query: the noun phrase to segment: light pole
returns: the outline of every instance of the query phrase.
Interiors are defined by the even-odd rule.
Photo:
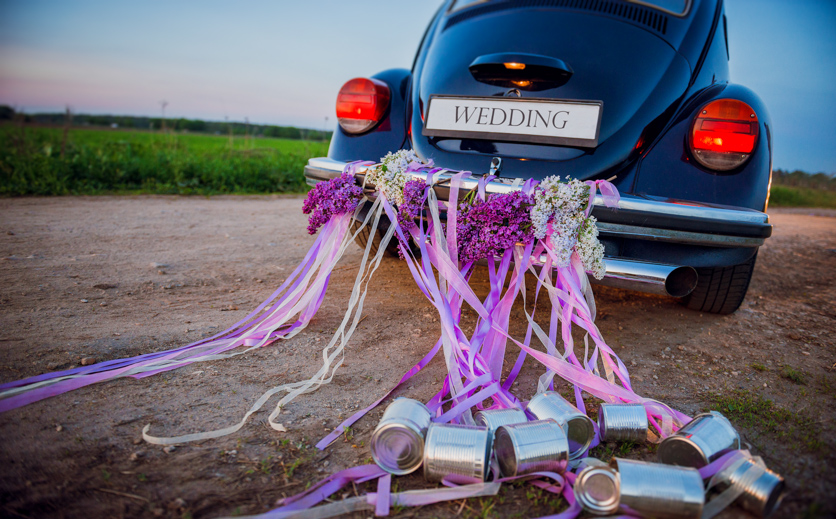
[[[162,132],[165,133],[166,132],[165,117],[165,109],[168,104],[169,103],[165,100],[160,101],[160,102],[162,113],[162,122],[161,124],[162,128]]]

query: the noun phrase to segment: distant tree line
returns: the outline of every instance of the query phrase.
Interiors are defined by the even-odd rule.
[[[773,184],[789,186],[813,189],[829,191],[836,191],[836,174],[819,173],[812,174],[799,170],[790,171],[779,169],[773,169]]]
[[[226,135],[230,133],[236,136],[250,135],[257,137],[267,137],[302,140],[330,140],[332,132],[286,126],[250,124],[239,122],[206,121],[197,119],[175,118],[165,118],[165,127],[172,131],[203,133]],[[96,126],[148,130],[158,130],[163,128],[163,118],[128,116],[106,115],[72,114],[72,126]],[[0,120],[11,120],[17,117],[25,122],[31,122],[43,124],[64,124],[66,113],[16,114],[14,109],[5,105],[0,105]]]

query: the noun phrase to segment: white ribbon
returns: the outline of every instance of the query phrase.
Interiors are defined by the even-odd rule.
[[[368,260],[373,242],[372,238],[368,240],[349,301],[349,305],[342,322],[323,351],[323,363],[317,373],[307,380],[279,385],[262,394],[237,424],[221,429],[172,437],[157,437],[149,435],[150,423],[143,428],[142,435],[144,440],[153,444],[168,445],[221,437],[234,433],[243,427],[250,416],[256,412],[274,395],[284,391],[289,392],[278,403],[268,418],[268,423],[274,430],[285,432],[286,428],[275,420],[281,412],[282,407],[301,394],[314,391],[321,386],[331,382],[336,371],[344,361],[344,348],[359,322],[370,279],[379,266],[388,243],[394,233],[395,226],[391,225],[382,239],[376,254],[367,269]],[[354,234],[346,233],[334,260],[323,267],[332,270],[349,246],[367,224],[372,215],[371,237],[376,233],[383,208],[381,198],[378,198],[371,207],[363,223]]]
[[[766,472],[766,466],[761,457],[755,456],[744,450],[739,452],[742,457],[721,470],[711,478],[706,491],[719,485],[729,485],[725,490],[705,504],[701,519],[712,519],[730,505],[749,488],[759,478]],[[736,482],[731,483],[731,475],[746,463],[748,467],[740,478]]]

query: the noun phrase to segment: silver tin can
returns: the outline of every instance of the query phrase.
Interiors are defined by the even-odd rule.
[[[643,442],[647,440],[648,419],[645,407],[640,404],[602,404],[599,409],[598,418],[599,433],[601,440],[606,442],[613,441],[628,441]]]
[[[390,473],[397,475],[403,475],[413,472],[419,468],[423,460],[424,446],[424,440],[431,421],[431,413],[422,402],[407,398],[396,398],[387,408],[373,433],[370,446],[373,459],[380,467]]]
[[[618,510],[620,502],[620,476],[612,467],[590,466],[581,471],[577,476],[574,487],[574,495],[578,503],[589,513],[593,515],[606,516],[615,514]]]
[[[567,437],[569,448],[569,459],[573,460],[581,456],[589,446],[595,435],[594,422],[587,416],[566,400],[558,392],[547,391],[532,398],[528,405],[528,409],[538,420],[553,419],[562,427]]]
[[[729,421],[721,413],[713,412],[698,415],[690,422],[684,426],[680,430],[664,439],[660,444],[657,453],[658,461],[666,464],[700,468],[714,461],[726,453],[741,448],[740,437],[738,433]]]
[[[508,477],[518,476],[540,471],[563,472],[568,464],[568,442],[564,431],[556,421],[550,419],[502,426],[495,432],[494,450],[503,476]]]
[[[720,484],[716,487],[719,492],[733,485],[747,485],[742,489],[743,493],[734,501],[747,510],[760,517],[767,517],[777,510],[783,497],[785,484],[784,479],[778,474],[764,467],[758,467],[752,459],[746,459],[732,470],[725,482]],[[754,480],[749,482],[744,476],[749,470],[758,470],[764,472]]]
[[[646,516],[671,519],[700,519],[705,501],[705,492],[702,478],[697,469],[616,458],[609,463],[619,472],[620,490],[620,506],[623,511],[632,510]]]
[[[439,481],[449,475],[457,475],[475,478],[484,481],[487,477],[490,464],[491,446],[487,427],[449,424],[440,424],[432,423],[428,429],[424,449],[423,461],[425,478],[429,481]]]
[[[492,443],[496,430],[501,426],[528,422],[528,418],[523,410],[515,408],[508,408],[506,409],[498,409],[478,411],[474,416],[476,424],[488,427]]]

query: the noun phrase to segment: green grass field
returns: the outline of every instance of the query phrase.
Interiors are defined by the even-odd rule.
[[[63,158],[61,152],[63,131],[59,128],[38,128],[7,125],[0,128],[0,195],[132,194],[137,193],[162,194],[210,194],[301,193],[307,190],[302,171],[309,157],[327,155],[328,143],[265,138],[251,139],[235,138],[231,148],[229,137],[200,134],[167,134],[137,131],[94,129],[70,129]]]
[[[769,207],[811,207],[836,209],[836,192],[827,190],[791,186],[777,185],[773,184],[770,192]]]
[[[70,129],[63,158],[61,152],[63,129],[57,128],[22,127],[9,124],[0,127],[0,196],[95,194],[237,194],[302,193],[307,191],[302,170],[309,157],[327,155],[328,143],[268,138],[248,139],[235,137],[230,147],[229,136],[100,129]],[[781,174],[775,175],[770,198],[770,207],[813,207],[836,208],[836,190],[780,185]],[[789,179],[797,183],[797,176]]]

